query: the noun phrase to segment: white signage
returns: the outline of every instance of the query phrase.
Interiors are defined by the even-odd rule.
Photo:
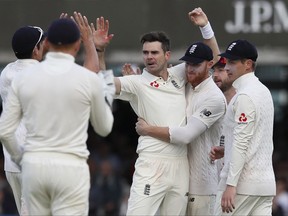
[[[288,32],[288,11],[284,1],[279,0],[271,2],[267,0],[259,0],[249,1],[239,0],[233,2],[234,12],[234,21],[227,21],[225,24],[225,30],[229,33],[233,34],[242,33],[281,33]]]

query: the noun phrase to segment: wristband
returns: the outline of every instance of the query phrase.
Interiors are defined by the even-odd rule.
[[[202,37],[205,39],[210,39],[214,36],[214,32],[211,26],[209,20],[208,23],[203,27],[199,27],[202,34]]]

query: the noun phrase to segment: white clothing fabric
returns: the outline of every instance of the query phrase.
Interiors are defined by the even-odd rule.
[[[191,142],[188,146],[189,174],[189,192],[188,207],[187,211],[188,215],[213,215],[216,192],[217,192],[218,176],[217,168],[216,164],[212,163],[209,157],[209,153],[212,146],[219,145],[219,140],[220,140],[223,117],[226,111],[226,98],[210,76],[193,89],[191,85],[187,85],[186,96],[187,106],[186,111],[188,118],[187,125],[182,127],[169,127],[170,136],[172,142],[177,141],[181,143]],[[197,130],[189,133],[189,130]]]
[[[74,155],[51,152],[41,153],[37,152],[29,152],[24,154],[22,162],[22,183],[26,186],[22,188],[23,198],[22,204],[28,209],[24,211],[23,210],[21,215],[25,216],[38,215],[64,215],[68,216],[75,215],[88,215],[89,204],[88,200],[90,185],[90,176],[88,164],[84,158],[80,158]]]
[[[168,125],[181,126],[186,124],[185,109],[186,105],[185,96],[185,64],[180,64],[170,68],[168,68],[169,76],[166,82],[161,77],[157,77],[151,74],[144,69],[142,75],[134,75],[119,77],[121,84],[121,90],[120,94],[115,98],[129,101],[136,115],[143,118],[148,124],[158,126],[166,126]],[[149,136],[140,136],[137,148],[137,153],[139,154],[143,152],[155,153],[157,154],[175,156],[187,156],[187,146],[175,145],[168,144],[168,143]]]
[[[12,89],[7,100],[8,105],[4,108],[2,116],[0,120],[0,135],[4,145],[13,148],[15,144],[12,133],[18,125],[23,115],[27,132],[25,147],[25,152],[40,152],[55,151],[77,155],[80,157],[87,158],[89,154],[86,146],[88,122],[89,117],[96,133],[104,137],[111,132],[113,123],[113,116],[109,107],[104,100],[103,88],[98,76],[90,71],[74,63],[74,57],[70,55],[62,53],[51,52],[46,54],[46,59],[42,62],[33,66],[26,70],[14,79],[12,83]],[[16,145],[15,155],[19,157],[19,151]]]
[[[181,157],[172,157],[145,153],[141,153],[138,158],[135,164],[135,172],[133,176],[133,181],[128,202],[129,203],[127,212],[127,216],[146,215],[155,215],[160,205],[160,215],[169,215],[173,216],[178,215],[185,215],[187,204],[187,195],[189,176],[188,172],[189,168],[187,156]]]
[[[24,70],[29,67],[38,63],[39,63],[37,60],[33,59],[19,59],[14,62],[10,63],[2,70],[0,80],[0,94],[2,98],[2,104],[3,110],[5,106],[6,106],[8,93],[11,89],[11,84],[13,79],[20,74]],[[4,161],[4,170],[10,172],[20,172],[20,168],[17,164],[12,161],[10,155],[7,151],[3,144]],[[23,145],[25,141],[26,133],[26,129],[24,125],[23,121],[21,121],[15,133],[15,137],[18,145],[24,146]]]
[[[226,99],[221,91],[214,82],[211,76],[205,80],[193,89],[191,85],[187,85],[187,92],[186,96],[187,102],[187,109],[188,123],[186,126],[176,129],[174,127],[170,127],[172,141],[178,136],[177,140],[181,139],[177,131],[189,127],[189,118],[195,118],[200,121],[206,126],[206,130],[196,138],[194,138],[188,146],[188,155],[190,170],[190,174],[189,193],[195,195],[216,195],[218,181],[217,168],[216,164],[212,163],[209,157],[209,153],[212,146],[219,145],[219,142],[222,130],[222,122],[226,109]]]
[[[227,213],[223,213],[222,210],[221,205],[221,201],[223,193],[223,191],[218,191],[217,193],[215,205],[215,211],[213,215],[216,216],[267,216],[271,216],[272,212],[272,201],[273,197],[271,196],[257,196],[243,195],[237,194],[235,198],[235,209],[233,209],[233,212]]]
[[[273,131],[274,108],[271,94],[267,87],[262,84],[255,75],[251,72],[240,77],[234,81],[233,85],[236,89],[236,94],[229,104],[226,116],[224,122],[223,131],[225,147],[224,166],[221,172],[220,177],[219,190],[224,191],[227,185],[237,186],[237,194],[259,196],[274,196],[276,192],[276,184],[272,164],[273,142],[272,137]]]
[[[189,194],[188,197],[187,216],[215,216],[214,213],[214,208],[216,199],[216,195],[208,195],[210,196],[204,195],[193,195]]]
[[[127,215],[154,215],[160,207],[161,214],[166,215],[177,215],[185,213],[187,205],[187,196],[184,195],[188,192],[189,170],[187,158],[187,145],[176,145],[165,142],[149,136],[140,136],[138,141],[137,152],[139,155],[135,167],[128,206]],[[169,68],[168,69],[168,78],[165,82],[164,78],[154,76],[144,69],[142,75],[134,75],[119,77],[121,84],[121,92],[116,98],[128,101],[136,114],[144,119],[148,124],[158,126],[166,126],[168,125],[181,126],[186,124],[185,107],[186,109],[185,92],[186,77],[185,74],[185,63]],[[146,185],[150,185],[150,189],[151,195],[145,195]],[[155,165],[155,158],[160,161]],[[178,162],[181,157],[181,164]],[[151,183],[154,178],[155,181]]]
[[[104,81],[103,84],[104,91],[105,97],[106,102],[108,103],[111,108],[112,108],[114,99],[115,91],[114,77],[113,70],[101,70],[98,74],[100,78]]]
[[[38,214],[49,215],[88,215],[88,199],[90,183],[89,170],[86,160],[89,154],[86,144],[88,124],[90,120],[95,132],[102,136],[106,136],[111,132],[113,124],[113,117],[110,107],[105,101],[103,87],[98,75],[76,64],[74,57],[68,54],[57,52],[48,52],[43,62],[30,67],[15,77],[12,82],[11,89],[7,98],[7,102],[0,119],[0,140],[15,161],[20,161],[22,157],[22,150],[15,140],[14,133],[23,115],[25,126],[27,130],[26,140],[24,146],[24,155],[22,163],[22,184],[26,186],[22,188],[24,206],[28,208],[21,214],[34,215]]]
[[[192,116],[193,117],[188,117],[187,121],[187,125],[182,127],[169,127],[170,141],[170,143],[175,144],[179,144],[186,145],[190,143],[204,132],[207,128],[206,124],[199,120],[199,119]],[[173,136],[170,135],[173,134]]]

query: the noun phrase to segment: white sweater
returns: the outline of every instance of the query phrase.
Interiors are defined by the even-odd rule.
[[[238,194],[265,196],[274,196],[276,190],[274,173],[272,165],[273,142],[272,138],[273,132],[274,108],[271,94],[267,87],[263,85],[253,73],[249,73],[240,77],[234,81],[233,85],[236,89],[237,93],[229,104],[227,112],[224,120],[223,133],[225,137],[225,158],[224,166],[220,174],[221,178],[219,186],[219,190],[225,190],[226,185],[236,186]]]
[[[56,152],[72,154],[76,155],[82,158],[87,158],[89,154],[86,146],[88,122],[90,120],[95,132],[104,137],[111,132],[113,123],[113,116],[110,108],[105,102],[102,84],[98,76],[90,71],[76,64],[73,56],[62,53],[51,52],[46,55],[46,59],[40,63],[30,67],[14,79],[12,83],[12,90],[8,96],[7,104],[4,108],[0,121],[0,136],[2,143],[16,160],[22,157],[19,147],[16,143],[13,135],[23,115],[25,125],[27,132],[24,152]]]

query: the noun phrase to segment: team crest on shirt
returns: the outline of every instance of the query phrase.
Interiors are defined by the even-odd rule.
[[[159,87],[159,83],[156,82],[158,81],[153,81],[155,82],[151,82],[150,85],[151,86],[157,88]]]
[[[202,117],[207,116],[205,117],[209,117],[212,113],[212,112],[208,110],[206,108],[204,109],[200,112],[200,116]],[[203,116],[203,115],[204,115],[205,116]]]
[[[242,124],[246,124],[248,119],[247,118],[245,113],[241,113],[239,119],[238,117],[239,122],[237,123]]]

